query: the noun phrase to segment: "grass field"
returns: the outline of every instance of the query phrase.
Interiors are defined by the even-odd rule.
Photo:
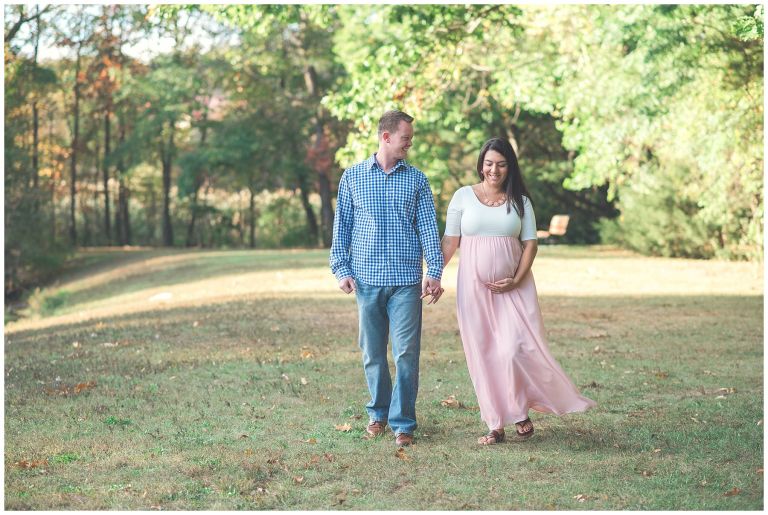
[[[363,440],[367,394],[356,337],[357,321],[354,297],[340,293],[327,267],[327,251],[85,251],[81,267],[32,297],[25,317],[5,324],[5,508],[13,510],[201,509],[362,510],[482,509],[487,510],[763,510],[763,286],[762,265],[648,258],[605,247],[541,247],[534,269],[551,351],[584,394],[599,403],[593,411],[561,417],[531,413],[537,434],[528,442],[479,447],[475,439],[484,432],[463,355],[455,318],[456,261],[445,272],[446,294],[436,306],[425,306],[416,445],[398,454],[393,437]],[[452,395],[460,407],[442,405]]]

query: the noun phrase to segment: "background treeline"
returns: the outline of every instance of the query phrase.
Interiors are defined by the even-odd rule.
[[[500,135],[513,140],[536,207],[538,226],[545,229],[553,213],[571,214],[567,241],[616,243],[647,254],[730,259],[762,259],[763,215],[763,7],[751,5],[470,5],[340,5],[133,6],[129,5],[5,5],[5,292],[7,297],[53,273],[77,246],[124,245],[231,247],[329,246],[335,193],[341,169],[375,150],[375,123],[382,111],[396,106],[416,116],[416,139],[409,159],[429,175],[442,220],[453,191],[474,180],[476,154],[485,139]]]

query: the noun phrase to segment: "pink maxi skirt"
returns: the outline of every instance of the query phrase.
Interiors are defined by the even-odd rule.
[[[596,405],[594,401],[583,396],[552,356],[548,348],[533,275],[530,271],[517,288],[501,294],[493,294],[484,284],[514,275],[522,254],[522,245],[518,238],[501,236],[461,236],[457,291],[458,322],[469,371],[479,404],[481,417],[490,429],[497,429],[527,419],[529,409],[561,415],[566,413],[584,411]]]

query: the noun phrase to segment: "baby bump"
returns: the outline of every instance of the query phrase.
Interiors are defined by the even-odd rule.
[[[504,278],[512,277],[518,265],[521,255],[521,244],[517,238],[500,236],[466,236],[461,239],[460,269],[459,273],[480,282],[494,282]]]

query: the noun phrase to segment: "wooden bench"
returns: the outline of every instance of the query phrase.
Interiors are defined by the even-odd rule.
[[[551,243],[551,236],[562,236],[566,234],[567,228],[569,221],[569,215],[564,215],[554,215],[551,219],[549,227],[547,231],[541,230],[537,230],[537,238],[540,240],[545,240],[545,243]]]

